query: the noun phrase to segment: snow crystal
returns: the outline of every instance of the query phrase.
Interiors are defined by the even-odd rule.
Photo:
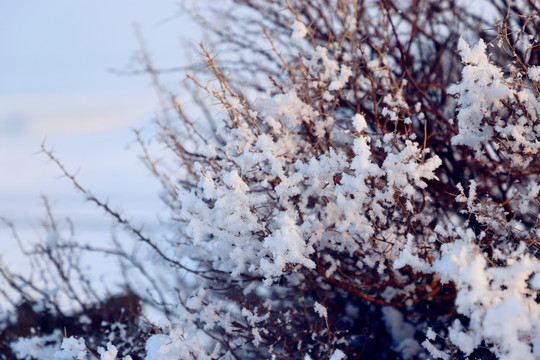
[[[56,352],[54,358],[56,360],[75,360],[73,359],[82,360],[87,360],[87,350],[85,342],[83,338],[68,337],[70,338],[64,338],[61,345],[61,350]],[[109,360],[108,358],[104,360]]]
[[[527,74],[529,78],[530,79],[537,82],[540,82],[540,66],[530,66],[528,70]]]
[[[472,337],[471,333],[467,333],[463,331],[463,327],[460,322],[457,318],[453,323],[449,330],[448,336],[452,343],[456,345],[459,349],[465,353],[465,355],[470,355],[479,344],[480,342],[478,337]]]
[[[426,339],[421,345],[426,349],[427,349],[431,356],[435,359],[450,360],[451,356],[448,354],[436,348],[430,341]]]
[[[254,327],[252,330],[253,339],[252,341],[255,347],[258,347],[262,341],[263,340],[261,336],[258,328]]]
[[[340,90],[345,86],[348,81],[348,80],[353,74],[352,70],[347,66],[342,64],[340,70],[339,78],[335,80],[332,81],[329,86],[329,90],[332,91]]]
[[[346,358],[346,356],[344,352],[338,349],[337,350],[336,349],[332,355],[329,360],[342,360]]]
[[[225,175],[224,177],[223,175],[223,182],[237,192],[242,193],[248,190],[249,190],[249,188],[241,178],[238,174],[237,170],[233,170]]]
[[[493,128],[482,121],[492,111],[502,107],[501,101],[510,97],[511,92],[505,83],[502,71],[494,65],[490,64],[487,55],[485,54],[486,46],[482,39],[476,45],[470,46],[461,38],[458,47],[461,54],[462,62],[466,65],[462,72],[462,79],[461,83],[450,86],[447,91],[450,94],[455,94],[458,98],[459,111],[458,116],[459,133],[452,138],[452,144],[457,145],[466,145],[480,152],[480,144],[490,139],[493,135]]]
[[[194,358],[202,360],[210,360],[210,356],[203,346],[200,343],[199,332],[190,333],[190,336],[183,336],[185,335],[183,331],[179,329],[173,329],[169,335],[161,334],[157,334],[152,336],[147,340],[145,348],[147,353],[145,360],[172,360]]]
[[[304,24],[299,21],[295,21],[293,25],[293,31],[291,37],[294,40],[299,40],[305,37],[308,33],[307,29]]]
[[[472,48],[461,36],[458,42],[458,50],[460,53],[462,60],[465,64],[478,65],[488,65],[488,60],[485,54],[487,46],[481,38]]]
[[[265,284],[269,285],[272,281],[272,277],[280,276],[287,264],[301,264],[310,269],[315,268],[315,264],[308,256],[315,250],[307,245],[300,233],[295,218],[297,216],[288,211],[279,213],[274,224],[278,227],[272,234],[264,239],[263,245],[272,255],[273,263],[265,258],[261,258],[260,265],[261,269],[266,277]]]
[[[315,64],[320,60],[322,63],[322,72],[320,76],[321,81],[328,81],[335,77],[340,67],[337,61],[333,60],[328,57],[328,49],[321,46],[316,46],[316,54],[312,60],[312,63]]]
[[[111,342],[110,341],[107,345],[107,349],[100,347],[98,348],[98,352],[100,355],[100,360],[116,360],[116,357],[118,352],[117,347],[113,346]],[[125,357],[124,360],[132,359],[131,358],[131,357]]]
[[[357,114],[352,118],[353,122],[353,125],[357,132],[361,132],[367,129],[367,123],[363,115],[359,114]]]
[[[315,302],[314,307],[315,312],[322,318],[326,318],[328,317],[327,313],[327,309],[324,306],[317,302]]]
[[[265,313],[264,315],[260,316],[256,314],[256,310],[254,311],[249,310],[244,308],[243,310],[242,308],[242,315],[244,316],[251,326],[255,326],[259,323],[264,321],[268,319],[270,315],[269,313]]]
[[[19,338],[17,341],[10,344],[12,350],[17,357],[18,358],[33,358],[45,360],[53,360],[58,350],[58,345],[62,338],[62,334],[60,330],[55,330],[52,334],[39,337],[39,336],[27,338]]]
[[[455,303],[458,312],[470,318],[469,326],[473,331],[467,331],[457,319],[449,330],[449,340],[468,356],[483,340],[498,345],[489,349],[501,357],[511,358],[534,359],[531,350],[538,352],[537,346],[530,346],[537,343],[538,325],[540,318],[540,306],[532,298],[533,293],[528,284],[531,275],[540,273],[540,262],[527,256],[518,248],[513,255],[506,255],[506,266],[490,267],[484,255],[473,241],[474,237],[472,230],[468,229],[459,235],[464,238],[442,245],[440,258],[435,260],[431,266],[410,255],[401,255],[395,265],[405,261],[413,267],[424,272],[431,272],[439,274],[443,283],[453,281],[458,291]],[[408,254],[407,245],[403,252]],[[428,334],[430,338],[435,334]],[[526,337],[530,341],[523,341]],[[535,282],[533,276],[531,282]]]
[[[384,107],[382,110],[382,115],[385,116],[389,116],[391,121],[398,121],[398,117],[396,112],[388,109],[389,108]]]
[[[437,335],[432,329],[431,327],[428,327],[426,334],[426,337],[430,340],[435,340],[435,339]]]
[[[202,306],[203,301],[206,294],[206,292],[203,288],[199,288],[193,295],[189,297],[186,303],[186,307],[193,310],[200,310]]]

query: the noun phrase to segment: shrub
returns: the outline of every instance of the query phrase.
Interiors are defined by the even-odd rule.
[[[143,334],[145,352],[121,339],[98,352],[107,359],[122,355],[143,356],[147,359],[282,358],[300,359],[391,358],[534,358],[540,356],[539,255],[540,89],[538,34],[540,25],[537,6],[532,2],[485,1],[484,6],[501,19],[496,24],[453,1],[299,1],[237,0],[229,11],[217,10],[228,26],[207,22],[214,51],[201,47],[207,66],[202,72],[187,75],[199,89],[190,89],[203,110],[201,118],[194,121],[174,96],[160,85],[160,73],[145,56],[145,69],[153,76],[166,104],[157,139],[169,149],[174,170],[154,159],[139,137],[147,166],[163,185],[163,199],[169,208],[173,237],[153,240],[79,184],[49,150],[43,149],[89,200],[99,205],[142,244],[141,253],[129,253],[119,246],[113,251],[131,270],[126,273],[126,287],[145,304],[159,311],[165,320],[158,324],[130,328]],[[55,355],[85,353],[86,342],[67,337]],[[69,299],[78,299],[70,278],[62,277]],[[10,285],[23,294],[27,294],[16,278]],[[140,258],[152,254],[152,266]],[[80,251],[93,250],[73,244]],[[200,93],[211,96],[206,103]]]

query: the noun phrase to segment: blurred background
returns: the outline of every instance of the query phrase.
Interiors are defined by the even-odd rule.
[[[160,68],[177,67],[188,63],[185,54],[186,38],[198,42],[196,27],[182,11],[177,0],[164,0],[153,2],[142,0],[79,0],[25,0],[21,1],[0,1],[0,215],[15,223],[23,241],[44,241],[45,235],[39,223],[46,216],[41,196],[47,196],[58,219],[69,217],[73,220],[77,237],[83,241],[110,238],[111,221],[95,206],[86,202],[59,170],[40,150],[43,142],[71,172],[76,172],[79,182],[99,197],[108,201],[114,209],[122,209],[126,217],[146,224],[145,228],[150,231],[159,225],[158,215],[162,208],[158,197],[159,187],[139,159],[140,147],[135,143],[134,127],[150,138],[153,131],[152,121],[159,113],[159,102],[148,75],[128,75],[129,71],[141,67],[140,52],[135,27],[139,29],[155,65]],[[5,225],[0,225],[0,252],[3,264],[21,264],[20,257],[10,255],[14,247],[14,240]],[[183,79],[183,73],[177,73],[177,83]]]

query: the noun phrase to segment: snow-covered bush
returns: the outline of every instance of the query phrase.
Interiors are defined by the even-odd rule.
[[[223,359],[268,358],[320,359],[371,358],[479,358],[534,359],[540,357],[539,251],[540,131],[538,12],[533,2],[519,1],[507,8],[504,1],[481,2],[494,18],[468,10],[454,1],[299,1],[237,0],[228,11],[222,5],[214,11],[227,23],[208,23],[213,52],[201,47],[206,64],[201,72],[187,75],[196,86],[194,98],[204,110],[196,120],[178,103],[176,95],[158,87],[163,98],[171,102],[157,122],[160,130],[157,138],[172,154],[167,164],[154,159],[139,137],[147,166],[163,185],[162,197],[170,211],[172,235],[154,240],[83,188],[49,151],[44,150],[87,198],[105,210],[141,244],[138,254],[118,247],[113,251],[126,266],[126,284],[154,315],[153,324],[139,327],[146,351],[121,346],[122,338],[102,339],[92,356],[83,338],[56,339],[57,350],[46,348],[53,358],[99,356],[104,360],[126,355],[157,359]],[[9,284],[30,300],[41,294],[38,288],[28,294],[18,279],[3,273]],[[86,309],[73,280],[63,278],[64,292]],[[20,354],[25,345],[47,340],[35,338],[12,342],[13,353]],[[146,57],[145,67],[159,85],[159,72]],[[64,249],[60,240],[44,249]],[[47,298],[49,307],[59,300]],[[78,250],[98,251],[81,245]]]

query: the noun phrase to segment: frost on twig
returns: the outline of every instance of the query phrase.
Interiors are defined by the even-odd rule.
[[[138,133],[145,164],[163,186],[162,197],[169,210],[167,236],[150,237],[123,215],[85,189],[50,151],[42,149],[82,195],[124,228],[154,263],[150,270],[144,259],[120,249],[115,252],[126,270],[126,281],[158,316],[153,331],[143,340],[146,359],[188,358],[209,359],[277,358],[314,359],[437,357],[443,359],[489,356],[530,359],[538,355],[539,241],[540,104],[538,98],[537,13],[531,3],[507,7],[497,0],[489,2],[503,19],[496,27],[452,1],[400,2],[390,0],[349,2],[237,0],[232,12],[216,11],[232,25],[221,28],[218,22],[206,22],[211,46],[201,46],[204,67],[186,76],[204,122],[196,118],[172,91],[164,89],[147,53],[143,65],[157,85],[164,109],[156,139],[169,151],[172,161],[165,164],[155,159]],[[118,342],[93,346],[101,357],[126,356]],[[52,231],[45,245],[57,249],[62,240]],[[6,273],[3,277],[26,296],[29,291]],[[84,342],[71,338],[65,345],[77,350]],[[469,45],[457,30],[477,41]]]

